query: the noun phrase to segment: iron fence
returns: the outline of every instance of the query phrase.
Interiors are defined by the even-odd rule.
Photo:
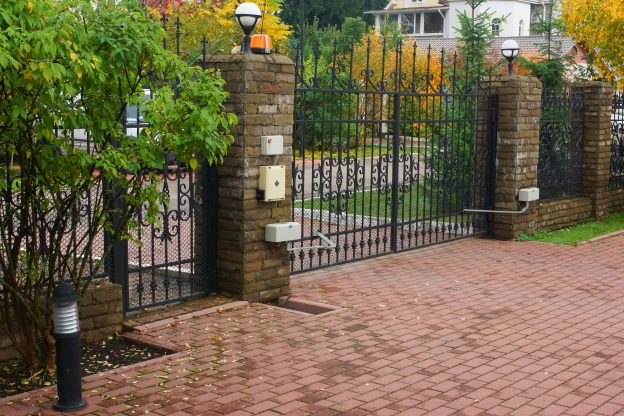
[[[624,189],[624,92],[614,94],[612,103],[611,126],[612,124],[611,137],[610,175],[610,190],[615,190]]]
[[[300,239],[290,246],[292,272],[301,271],[489,232],[489,217],[482,214],[467,214],[465,208],[491,208],[493,185],[492,159],[495,149],[496,98],[489,93],[489,84],[482,79],[480,66],[460,62],[455,55],[412,44],[374,37],[362,44],[338,45],[322,50],[319,44],[300,48],[296,59],[296,74],[292,177],[293,220],[303,224]],[[318,236],[328,238],[333,244],[319,244]]]
[[[582,195],[583,130],[584,107],[582,90],[567,87],[562,89],[544,89],[542,96],[539,156],[538,167],[538,186],[540,190],[540,198],[545,200],[563,197],[572,197]]]

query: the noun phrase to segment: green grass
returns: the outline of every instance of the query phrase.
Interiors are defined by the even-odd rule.
[[[605,220],[593,221],[560,230],[549,232],[541,232],[528,236],[522,233],[517,239],[520,241],[534,241],[570,245],[575,245],[581,242],[590,240],[596,237],[624,229],[624,212],[608,216]]]
[[[295,208],[302,208],[336,212],[336,205],[340,202],[341,210],[349,214],[386,218],[391,218],[391,192],[389,187],[387,192],[377,189],[366,191],[361,191],[351,195],[347,199],[343,196],[331,200],[316,198],[307,199],[303,201],[295,201]],[[446,205],[444,201],[443,194],[434,192],[422,185],[411,187],[404,192],[399,192],[399,200],[398,219],[410,220],[423,219],[439,216],[445,216],[439,220],[455,222],[455,212],[459,211],[450,200],[448,195]],[[467,216],[457,215],[457,221],[467,220]]]

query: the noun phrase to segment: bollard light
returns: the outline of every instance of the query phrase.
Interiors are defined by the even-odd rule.
[[[53,310],[54,334],[56,342],[56,367],[58,400],[53,403],[53,409],[62,412],[73,412],[86,408],[87,402],[82,398],[81,379],[80,346],[80,334],[78,308],[78,298],[72,285],[68,283],[61,283],[55,287],[51,301]]]
[[[250,36],[261,16],[261,12],[259,8],[255,3],[246,2],[240,4],[235,11],[235,16],[245,35],[243,43],[242,53],[247,54],[252,53],[250,46],[251,38]]]
[[[518,44],[514,39],[505,40],[501,46],[501,53],[508,61],[508,74],[511,75],[513,74],[513,62],[514,58],[518,56],[520,49]]]

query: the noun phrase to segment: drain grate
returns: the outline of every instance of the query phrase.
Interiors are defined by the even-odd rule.
[[[288,297],[283,297],[278,300],[277,308],[286,309],[286,310],[308,316],[317,316],[331,313],[342,309],[341,307],[333,305],[296,298]]]

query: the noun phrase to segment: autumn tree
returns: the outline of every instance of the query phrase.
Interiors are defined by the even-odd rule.
[[[573,39],[585,45],[589,54],[592,58],[599,76],[612,81],[624,77],[624,2],[620,1],[588,0],[562,0],[562,17],[568,32]]]
[[[208,54],[230,53],[231,49],[242,41],[243,34],[240,27],[235,18],[235,11],[240,1],[236,0],[210,1],[188,1],[169,1],[160,6],[153,7],[148,6],[154,16],[161,19],[167,33],[167,45],[170,50],[179,49],[182,56],[190,60],[197,58],[204,46]],[[254,33],[262,33],[270,35],[275,49],[279,51],[286,51],[286,42],[292,31],[290,26],[281,22],[279,15],[282,5],[282,0],[267,0],[259,4],[262,14]]]
[[[545,16],[538,16],[536,25],[531,29],[537,34],[543,36],[544,40],[537,43],[539,55],[531,57],[524,54],[517,59],[522,67],[527,68],[530,72],[542,82],[543,88],[560,88],[563,84],[566,71],[566,65],[570,59],[562,50],[562,43],[559,36],[564,32],[564,26],[562,20],[556,17],[557,11],[556,6],[552,0],[545,5]]]
[[[468,67],[468,72],[471,78],[475,79],[485,73],[486,65],[487,51],[491,44],[492,38],[492,24],[495,14],[488,9],[481,9],[481,6],[487,2],[487,0],[465,0],[469,8],[465,11],[458,12],[458,19],[459,25],[456,29],[458,33],[458,37],[459,43],[458,48],[461,58]],[[499,23],[507,17],[498,18]]]

